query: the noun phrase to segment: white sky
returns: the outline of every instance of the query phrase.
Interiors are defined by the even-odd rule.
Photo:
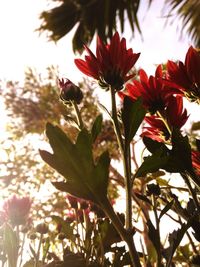
[[[48,5],[52,1],[44,0],[0,0],[0,34],[1,38],[0,45],[0,80],[11,80],[22,81],[26,67],[34,67],[41,72],[45,72],[46,67],[50,65],[58,65],[62,76],[66,77],[75,82],[83,76],[76,68],[74,64],[74,58],[79,56],[73,54],[72,50],[71,39],[73,32],[62,39],[56,44],[52,42],[48,42],[44,34],[41,36],[34,30],[40,26],[39,15],[41,12],[49,8]],[[154,74],[155,68],[155,64],[166,62],[167,59],[184,60],[186,51],[191,44],[189,40],[186,36],[180,40],[180,36],[177,31],[177,27],[180,26],[180,22],[176,19],[171,26],[170,23],[164,28],[165,21],[161,16],[161,11],[163,6],[164,0],[154,0],[151,5],[150,12],[147,12],[149,0],[143,0],[139,11],[139,15],[144,41],[142,41],[141,37],[137,32],[132,39],[128,27],[124,35],[128,42],[128,47],[132,47],[135,52],[142,52],[136,66],[144,68],[149,74]],[[93,52],[95,48],[95,39],[92,45]]]
[[[19,80],[23,79],[25,67],[29,66],[36,67],[39,71],[43,72],[47,66],[52,64],[60,66],[61,73],[72,80],[81,78],[81,75],[74,65],[73,61],[75,57],[72,51],[71,42],[72,33],[62,39],[56,44],[52,42],[47,42],[45,35],[39,36],[38,32],[33,32],[40,26],[39,14],[48,8],[48,0],[8,0],[4,1],[0,1],[0,34],[1,38],[0,45],[0,78]],[[176,21],[170,26],[164,27],[164,20],[159,16],[163,5],[164,0],[154,0],[150,10],[150,12],[146,12],[149,0],[143,0],[139,13],[144,39],[143,43],[140,36],[137,33],[134,39],[131,39],[130,33],[128,29],[124,35],[129,41],[129,47],[132,47],[135,52],[142,52],[139,60],[137,64],[153,74],[155,68],[154,65],[165,61],[169,58],[178,59],[183,59],[190,43],[187,38],[178,41],[178,35],[176,29],[178,22]]]

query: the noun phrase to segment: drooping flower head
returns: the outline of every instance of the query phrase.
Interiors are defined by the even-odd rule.
[[[149,78],[146,73],[142,68],[139,72],[140,81],[135,80],[134,79],[132,83],[126,85],[126,91],[125,93],[121,92],[119,93],[121,97],[125,96],[126,95],[130,97],[133,101],[137,99],[137,98],[141,96],[142,98],[143,104],[146,109],[152,114],[153,114],[157,111],[163,111],[167,106],[171,95],[174,94],[178,93],[178,90],[167,86],[162,82],[163,73],[161,64],[157,68],[155,73],[155,77],[151,75]]]
[[[110,44],[104,44],[102,40],[98,37],[97,39],[96,56],[93,53],[86,45],[85,48],[88,54],[85,56],[85,60],[79,59],[75,59],[75,63],[79,70],[88,76],[92,77],[97,80],[98,80],[101,87],[106,89],[110,86],[116,90],[122,90],[123,84],[134,76],[134,74],[128,76],[128,73],[132,68],[138,59],[140,54],[141,53],[133,53],[132,49],[126,49],[126,39],[124,38],[120,39],[118,32],[116,32],[112,38]]]
[[[20,225],[24,225],[27,222],[31,206],[31,202],[32,203],[29,197],[18,198],[16,195],[14,195],[3,203],[3,210],[5,213],[7,218],[11,223],[14,226]]]
[[[181,90],[190,101],[195,101],[199,103],[200,103],[200,55],[198,51],[191,46],[188,50],[185,59],[185,63],[179,61],[178,64],[174,62],[169,60],[167,64],[168,79],[167,80],[171,86],[173,86],[178,89]]]

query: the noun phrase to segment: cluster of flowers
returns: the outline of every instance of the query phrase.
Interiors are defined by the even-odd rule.
[[[124,97],[129,97],[133,102],[141,96],[143,105],[147,112],[145,119],[146,125],[143,130],[142,136],[146,136],[159,142],[166,142],[170,143],[171,132],[175,128],[180,130],[186,122],[189,116],[186,109],[183,106],[183,97],[185,97],[190,101],[200,104],[200,55],[198,51],[191,46],[188,50],[186,56],[184,63],[180,61],[177,63],[169,60],[165,66],[159,65],[155,72],[155,76],[147,76],[146,72],[142,69],[139,70],[139,79],[134,79],[135,73],[129,74],[139,57],[141,53],[133,53],[132,49],[127,49],[125,37],[120,40],[119,34],[116,32],[109,44],[105,45],[99,37],[97,38],[96,57],[93,53],[86,45],[85,48],[88,54],[85,56],[85,60],[81,59],[75,59],[75,63],[79,70],[88,76],[93,78],[98,81],[99,85],[103,88],[107,90],[111,89],[118,93],[123,102]],[[69,89],[72,89],[73,85],[68,79],[65,83],[63,78],[60,82],[61,94],[67,96]],[[194,150],[192,153],[194,167],[199,175],[200,173],[200,151]],[[131,79],[133,79],[131,82],[125,83]],[[79,93],[77,97],[81,95]]]

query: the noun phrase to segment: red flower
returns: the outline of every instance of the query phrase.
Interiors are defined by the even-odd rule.
[[[153,114],[157,111],[161,111],[165,109],[168,104],[170,96],[178,92],[177,89],[173,89],[163,84],[162,78],[164,74],[163,74],[161,65],[159,65],[156,70],[155,75],[155,77],[153,76],[148,77],[145,71],[142,69],[139,71],[140,81],[134,80],[132,84],[127,84],[126,86],[127,92],[125,93],[120,93],[121,98],[125,95],[127,95],[134,100],[136,100],[140,95],[142,98],[143,104],[146,109],[148,109],[151,114]]]
[[[167,128],[166,127],[162,119],[159,117],[155,115],[151,115],[153,116],[149,116],[145,117],[145,122],[150,126],[145,126],[143,127],[143,131],[141,135],[142,137],[145,136],[150,138],[154,140],[159,142],[163,142],[167,141],[170,137],[170,135]]]
[[[187,110],[183,108],[183,98],[180,96],[170,96],[168,100],[168,104],[166,108],[162,113],[163,115],[163,119],[158,116],[149,116],[145,118],[145,121],[151,126],[147,127],[144,127],[144,131],[145,130],[142,134],[142,136],[146,136],[160,142],[160,141],[167,140],[170,138],[170,132],[171,132],[173,128],[179,129],[183,128],[182,127],[186,122],[189,116],[187,114]],[[165,120],[169,128],[169,130],[163,120],[164,119]]]
[[[180,96],[175,96],[177,97],[172,96],[171,97],[166,110],[166,116],[168,121],[171,126],[179,129],[185,124],[189,116],[188,114],[187,116],[187,110],[185,109],[183,109],[183,98]]]
[[[192,162],[193,166],[196,171],[197,175],[199,175],[200,177],[200,151],[192,151]]]
[[[185,64],[182,62],[180,60],[178,64],[174,62],[169,60],[167,64],[168,79],[167,79],[169,83],[167,84],[170,84],[176,88],[180,89],[191,101],[195,101],[199,102],[200,100],[200,55],[192,46],[188,49],[185,60]]]
[[[3,209],[7,217],[10,221],[13,226],[22,225],[24,225],[26,222],[28,218],[31,206],[31,201],[29,197],[27,197],[19,198],[15,195],[11,197],[11,198],[4,202],[3,207]]]
[[[139,57],[140,53],[133,53],[132,49],[126,49],[126,39],[124,38],[120,39],[118,32],[116,32],[112,38],[110,44],[105,45],[99,37],[97,38],[96,57],[92,52],[86,45],[85,48],[88,54],[85,58],[85,60],[79,59],[75,59],[75,63],[79,70],[88,76],[92,77],[97,80],[102,87],[108,89],[109,85],[110,86],[117,90],[121,90],[123,86],[124,82],[125,82],[132,78],[135,75],[127,75],[136,62]]]

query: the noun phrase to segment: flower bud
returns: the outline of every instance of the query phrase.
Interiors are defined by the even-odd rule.
[[[48,230],[48,225],[44,223],[41,223],[37,225],[36,228],[36,232],[40,233],[41,234],[46,234],[47,233],[49,229]]]
[[[147,195],[152,195],[159,196],[161,192],[159,185],[153,184],[149,184],[148,186],[147,184],[148,192],[147,190]]]
[[[60,93],[60,97],[63,101],[67,102],[71,101],[75,101],[78,104],[80,104],[83,98],[83,94],[80,88],[73,83],[68,79],[62,79],[64,78],[60,79],[59,80],[59,86],[61,90]]]

